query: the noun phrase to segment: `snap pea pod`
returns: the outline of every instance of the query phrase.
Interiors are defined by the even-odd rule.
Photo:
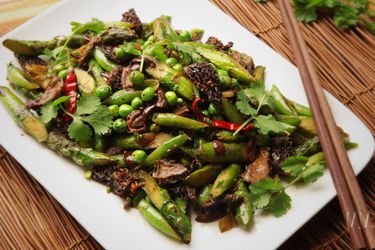
[[[256,81],[260,81],[264,82],[265,78],[265,67],[260,65],[255,67],[253,72],[252,74],[254,78]]]
[[[37,84],[30,81],[28,77],[24,72],[13,65],[14,64],[9,63],[7,67],[7,79],[13,84],[27,90],[31,90],[40,88],[41,87]]]
[[[86,148],[82,147],[76,143],[67,139],[62,135],[54,132],[50,132],[48,137],[47,144],[48,147],[64,156],[65,157],[70,158],[77,164],[81,166],[103,166],[116,163],[121,166],[125,165],[122,154],[118,155],[113,155],[113,156],[93,150],[92,148]]]
[[[218,163],[247,162],[249,161],[248,156],[248,149],[246,143],[234,143],[224,142],[223,145],[225,149],[225,152],[221,154],[217,154],[215,150],[213,141],[202,145],[197,149],[185,147],[181,147],[181,150],[193,157],[196,157],[203,162]]]
[[[221,97],[221,102],[223,110],[224,115],[226,119],[233,123],[235,123],[242,124],[244,121],[243,117],[241,115],[235,105],[230,102],[227,98],[223,97]]]
[[[278,113],[285,115],[295,115],[295,114],[291,108],[289,106],[285,98],[280,91],[275,85],[273,85],[271,90],[270,93],[274,100],[275,108]]]
[[[241,172],[241,166],[237,164],[230,164],[228,167],[221,171],[219,175],[217,177],[213,185],[211,192],[212,197],[215,198],[221,195],[222,194],[232,186]]]
[[[157,41],[167,40],[172,41],[180,41],[180,38],[172,27],[168,20],[165,16],[160,16],[160,17],[154,20],[153,27],[153,34]]]
[[[176,233],[166,220],[157,209],[156,209],[149,203],[144,199],[142,199],[138,204],[138,209],[141,214],[145,219],[148,222],[154,227],[158,230],[167,235],[175,239],[180,241],[181,240],[180,236]]]
[[[289,99],[286,99],[288,104],[295,110],[298,115],[303,116],[312,117],[312,114],[310,108],[295,102]]]
[[[201,191],[198,197],[198,205],[202,206],[201,205],[203,204],[210,198],[212,189],[212,184],[207,184],[209,185],[204,186]]]
[[[228,71],[231,76],[235,78],[239,81],[246,84],[249,84],[254,81],[254,77],[241,65],[230,56],[227,54],[216,50],[204,48],[203,47],[199,47],[198,46],[197,51],[200,55],[204,57],[212,63],[217,67],[224,70]]]
[[[34,100],[41,97],[43,94],[44,93],[37,91],[39,90],[28,90],[24,88],[18,86],[11,83],[10,84],[11,88],[15,90],[18,93],[26,98],[26,99],[30,99]]]
[[[91,73],[95,80],[97,86],[103,86],[108,85],[108,83],[101,74],[101,73],[103,70],[99,65],[94,59],[91,59],[89,62],[89,72]]]
[[[152,121],[156,124],[160,125],[161,126],[177,128],[184,129],[190,129],[195,130],[207,127],[208,125],[204,123],[188,118],[172,113],[155,113],[152,118]]]
[[[196,187],[200,187],[208,184],[213,182],[219,173],[222,168],[218,165],[207,165],[197,170],[196,170],[188,176],[186,178],[186,182],[190,185]]]
[[[186,213],[187,211],[187,207],[188,205],[186,200],[182,198],[177,197],[175,201],[178,206],[183,213]]]
[[[106,99],[105,99],[103,103],[107,105],[111,105],[115,104],[117,105],[128,104],[136,97],[140,97],[142,92],[143,91],[134,90],[130,90],[122,89],[120,90],[119,90],[114,93]]]
[[[159,147],[155,149],[152,153],[149,154],[142,164],[144,166],[150,167],[154,165],[157,160],[159,160],[173,151],[185,144],[189,139],[189,138],[186,134],[182,134],[175,137],[174,137],[167,141]]]
[[[296,116],[290,115],[275,115],[276,119],[281,122],[286,123],[291,125],[296,126],[300,125],[301,121],[301,119]]]
[[[244,198],[241,204],[236,208],[235,213],[235,220],[237,221],[238,225],[246,229],[250,226],[253,220],[254,210],[253,206],[250,200],[249,191],[246,186],[242,180],[239,180],[237,184],[237,189],[234,195]]]
[[[181,96],[189,100],[193,100],[195,96],[195,88],[192,82],[178,71],[170,67],[166,64],[154,58],[149,56],[145,56],[146,60],[152,61],[154,63],[151,63],[145,67],[145,71],[154,78],[163,83],[167,84],[172,83],[175,88],[176,93]]]
[[[143,188],[147,195],[155,206],[178,234],[181,236],[181,240],[185,243],[189,243],[191,239],[191,223],[189,217],[184,214],[176,203],[172,200],[171,200],[167,191],[160,188],[154,179],[145,171],[141,170],[139,174],[144,181],[144,186]]]
[[[0,99],[3,103],[8,111],[12,114],[13,118],[22,129],[27,133],[34,137],[37,141],[42,142],[46,141],[48,137],[48,133],[44,123],[37,118],[28,110],[24,104],[9,88],[0,85]]]
[[[104,70],[108,71],[112,71],[116,66],[116,64],[107,58],[103,52],[98,48],[96,47],[93,52],[93,55],[95,60]]]

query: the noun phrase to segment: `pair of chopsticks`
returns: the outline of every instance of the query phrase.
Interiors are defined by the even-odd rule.
[[[319,81],[313,65],[307,51],[306,45],[300,32],[291,6],[288,0],[278,0],[283,18],[290,42],[294,51],[297,66],[299,70],[307,97],[310,106],[312,111],[319,138],[325,157],[326,162],[336,189],[342,212],[346,222],[351,237],[353,249],[375,249],[375,237],[374,226],[372,219],[353,170],[343,143],[324,93]]]

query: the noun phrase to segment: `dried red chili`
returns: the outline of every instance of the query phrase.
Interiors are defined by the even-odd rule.
[[[67,75],[65,82],[64,89],[65,96],[66,95],[70,97],[66,110],[71,114],[73,114],[76,112],[77,106],[77,79],[75,74],[74,71],[70,71]],[[65,114],[64,113],[64,117],[66,120],[70,120],[73,119],[69,116]]]

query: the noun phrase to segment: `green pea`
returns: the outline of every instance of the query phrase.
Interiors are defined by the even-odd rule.
[[[185,103],[183,99],[179,97],[178,99],[177,97],[177,105],[183,105]]]
[[[209,111],[207,110],[202,110],[202,112],[201,110],[202,114],[209,117],[210,115]]]
[[[66,76],[67,76],[68,70],[67,69],[63,69],[65,70],[61,70],[58,74],[58,77],[63,80],[65,80]]]
[[[210,103],[208,108],[208,112],[213,115],[216,115],[220,113],[216,105],[212,103]]]
[[[118,111],[120,116],[124,118],[125,118],[134,110],[132,106],[127,104],[123,104],[119,107],[119,111]]]
[[[148,87],[146,88],[142,91],[141,96],[142,100],[146,102],[149,101],[150,101],[154,98],[154,94],[155,92],[153,88],[152,87]]]
[[[101,100],[102,98],[102,100],[106,98],[110,95],[111,91],[111,87],[107,85],[101,85],[103,86],[98,86],[95,90],[96,97],[97,95]]]
[[[179,36],[182,41],[190,41],[191,39],[190,33],[187,31],[182,31]]]
[[[113,130],[116,132],[121,133],[125,132],[127,128],[127,124],[125,120],[121,118],[116,119],[113,123]]]
[[[133,71],[130,75],[130,80],[136,85],[142,84],[144,81],[144,74],[142,72],[138,71]]]
[[[171,57],[169,58],[164,62],[168,65],[171,66],[173,66],[177,64],[177,59],[172,57]]]
[[[135,109],[143,105],[143,102],[141,98],[139,97],[135,97],[131,102],[131,107],[132,105],[133,109]]]
[[[119,47],[115,49],[115,54],[116,58],[119,58],[120,59],[125,57],[126,56],[126,52],[120,47]]]
[[[149,128],[151,132],[156,133],[160,131],[161,129],[162,128],[158,125],[154,123],[153,122],[150,126],[150,128]]]
[[[146,158],[146,154],[145,151],[141,150],[135,150],[132,154],[132,158],[135,163],[138,164],[142,163]]]
[[[174,65],[173,68],[178,71],[181,72],[183,71],[183,66],[180,64],[178,63]]]
[[[165,95],[168,105],[172,106],[176,105],[177,101],[177,97],[176,93],[172,91],[169,91],[165,93]]]
[[[108,106],[109,113],[114,117],[120,116],[119,115],[119,106],[114,104],[115,105],[112,105]]]

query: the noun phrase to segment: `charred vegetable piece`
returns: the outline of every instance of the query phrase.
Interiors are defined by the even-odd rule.
[[[207,165],[197,170],[192,173],[186,178],[186,182],[190,185],[196,187],[200,187],[208,184],[213,182],[219,173],[221,169],[221,167],[217,165]]]
[[[212,197],[216,198],[222,194],[232,186],[241,172],[241,168],[240,165],[236,164],[230,164],[229,166],[220,172],[213,185],[211,193]]]
[[[207,127],[208,125],[205,124],[195,120],[188,118],[172,113],[155,113],[152,118],[152,121],[156,124],[157,124],[161,126],[177,128],[184,129],[190,129],[195,130]]]
[[[178,235],[177,234],[169,224],[166,219],[162,216],[160,212],[144,199],[142,199],[138,204],[138,209],[147,222],[148,222],[154,227],[158,230],[167,235],[177,240],[181,240],[180,236]]]
[[[21,70],[16,67],[12,64],[10,62],[7,67],[7,77],[10,82],[19,87],[21,87],[27,90],[38,89],[40,86],[38,84],[31,82],[28,76]]]
[[[96,86],[94,78],[86,71],[77,68],[74,70],[74,74],[75,72],[77,78],[78,88],[85,94],[89,95],[93,93],[94,93]]]
[[[95,80],[97,86],[107,86],[108,84],[108,83],[101,74],[101,73],[103,70],[99,65],[94,59],[91,59],[89,62],[89,73],[91,73]]]
[[[223,233],[232,229],[237,226],[237,223],[232,213],[228,213],[228,214],[221,218],[218,222],[219,229],[221,233]]]
[[[162,83],[172,83],[176,89],[175,88],[175,92],[182,97],[187,98],[185,99],[192,100],[194,97],[194,86],[191,81],[184,76],[180,74],[180,72],[170,67],[166,64],[151,57],[144,57],[148,60],[152,62],[152,63],[145,67],[145,71],[150,75]]]
[[[249,157],[248,147],[247,147],[246,143],[223,143],[224,148],[224,152],[221,154],[217,154],[213,142],[209,142],[202,145],[196,149],[185,147],[180,148],[186,153],[193,157],[196,157],[203,162],[218,163],[247,162],[249,161],[248,157]]]
[[[197,47],[197,52],[202,56],[209,60],[212,63],[220,69],[222,69],[228,71],[231,76],[237,79],[241,82],[247,84],[249,84],[254,81],[254,77],[240,64],[227,54],[216,50],[199,47],[198,49]]]
[[[142,91],[133,90],[129,90],[121,89],[114,93],[103,102],[104,104],[109,105],[115,105],[113,104],[119,105],[126,104],[130,104],[132,100],[136,97],[140,97],[142,92]]]
[[[80,146],[76,143],[67,139],[62,135],[54,132],[50,132],[48,137],[47,144],[48,147],[64,156],[65,157],[70,158],[77,164],[81,166],[87,167],[92,166],[103,166],[113,164],[118,164],[124,167],[123,154],[117,155],[110,155],[96,151],[91,148],[85,148]]]
[[[252,74],[254,78],[256,81],[260,81],[264,82],[265,76],[265,67],[263,66],[256,66]]]
[[[313,120],[311,117],[300,117],[301,122],[300,123],[298,126],[298,130],[302,133],[309,136],[315,136],[317,135],[317,131]]]
[[[55,41],[33,41],[21,40],[11,39],[7,39],[3,41],[3,45],[9,49],[10,50],[19,55],[33,56],[37,56],[43,53],[46,48],[51,49],[53,49],[56,45]]]
[[[239,180],[237,184],[237,189],[234,195],[244,198],[241,204],[236,208],[235,213],[235,219],[240,226],[246,229],[250,226],[253,220],[254,210],[253,206],[250,200],[250,195],[249,191],[243,181]]]
[[[153,166],[157,160],[159,160],[170,153],[183,145],[188,141],[189,137],[184,134],[182,134],[172,138],[164,143],[159,147],[157,148],[151,153],[148,156],[142,164],[143,165],[149,167]]]
[[[224,97],[222,97],[221,100],[222,107],[223,109],[223,113],[226,118],[227,119],[231,122],[241,124],[245,121],[244,120],[234,104],[232,104],[229,100]]]
[[[201,191],[198,198],[198,205],[202,205],[203,204],[210,198],[212,189],[212,184],[207,184],[209,185],[204,186]]]
[[[25,132],[29,134],[37,140],[37,141],[42,142],[46,141],[48,137],[48,133],[46,128],[43,122],[42,122],[37,118],[28,110],[24,104],[10,89],[6,87],[0,86],[0,99],[8,110],[10,111],[13,116],[14,120],[23,128]]]

